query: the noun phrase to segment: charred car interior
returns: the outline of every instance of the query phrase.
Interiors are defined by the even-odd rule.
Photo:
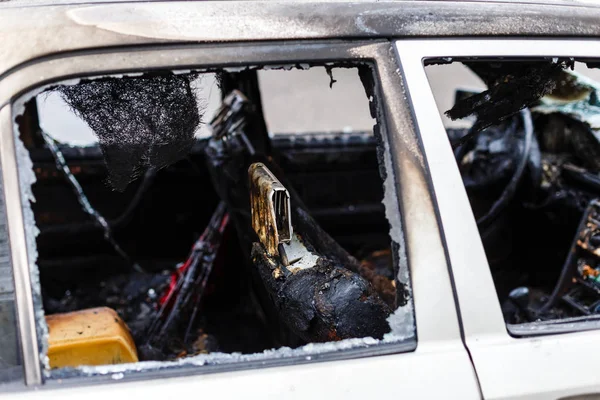
[[[93,77],[51,86],[24,103],[24,112],[15,119],[19,162],[30,262],[35,283],[34,300],[44,315],[37,320],[43,360],[48,377],[99,372],[90,366],[143,362],[123,369],[152,369],[189,362],[195,365],[302,354],[337,349],[366,346],[399,341],[414,335],[409,280],[399,271],[402,246],[390,238],[386,207],[396,207],[384,201],[384,181],[389,178],[383,163],[382,128],[372,70],[368,64],[324,65],[333,86],[336,67],[352,68],[365,89],[365,105],[377,122],[370,132],[305,132],[282,135],[270,134],[264,119],[256,69],[185,72],[159,71],[116,77]],[[48,94],[59,96],[72,112],[90,127],[97,141],[82,147],[67,143],[41,128],[38,106]],[[219,106],[210,114],[194,83],[209,73],[218,82]],[[402,329],[393,326],[394,316]]]
[[[598,122],[600,85],[585,75],[589,70],[598,67],[592,60],[557,59],[480,59],[426,60],[425,66],[461,62],[484,82],[488,89],[481,91],[456,90],[454,107],[441,111],[452,120],[467,119],[471,128],[447,128],[448,136],[475,216],[498,296],[509,332],[517,336],[531,335],[539,327],[553,331],[569,330],[571,323],[596,321],[600,313],[600,227],[598,218],[600,210],[600,178]]]
[[[175,392],[230,398],[309,398],[558,399],[592,398],[600,393],[599,357],[583,357],[600,342],[600,86],[600,2],[581,0],[229,1],[65,0],[0,0],[0,269],[0,388],[4,394],[22,399],[101,397],[172,397]]]

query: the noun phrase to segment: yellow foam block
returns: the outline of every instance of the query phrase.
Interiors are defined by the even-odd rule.
[[[48,355],[51,368],[70,367],[85,365],[100,365],[125,363],[138,361],[136,348],[128,328],[114,310],[106,307],[102,307],[66,313],[45,316],[49,331],[49,341]]]

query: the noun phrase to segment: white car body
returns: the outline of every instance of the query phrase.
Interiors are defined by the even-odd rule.
[[[453,4],[424,2],[367,4],[325,3],[316,4],[208,2],[72,4],[40,6],[16,2],[0,8],[0,158],[11,248],[20,341],[24,367],[24,384],[11,385],[7,398],[168,398],[174,396],[200,396],[204,398],[319,398],[544,399],[586,395],[600,398],[600,357],[595,357],[600,331],[594,330],[514,338],[507,330],[473,214],[424,70],[423,59],[430,57],[592,57],[600,54],[600,8],[588,8],[564,2],[547,5],[457,2]],[[44,381],[39,354],[13,133],[13,115],[23,93],[55,81],[88,75],[119,74],[150,67],[186,68],[205,65],[285,64],[292,59],[308,62],[332,57],[375,60],[385,113],[391,160],[396,176],[397,205],[408,250],[416,325],[417,348],[410,352],[306,362],[293,365],[266,365],[205,374],[188,370],[162,377],[160,373],[132,376],[113,374],[102,380],[71,379]],[[339,12],[332,26],[311,22],[311,17]],[[434,19],[433,26],[421,20],[430,12]],[[499,39],[496,35],[519,36],[511,39]],[[182,43],[188,45],[186,52],[176,49]]]

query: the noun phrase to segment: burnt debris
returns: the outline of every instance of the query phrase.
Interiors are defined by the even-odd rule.
[[[477,120],[467,133],[449,131],[450,140],[455,144],[455,154],[478,224],[506,321],[510,324],[577,319],[600,314],[600,240],[598,215],[600,194],[600,145],[597,119],[600,114],[599,85],[584,76],[567,70],[573,62],[471,62],[466,64],[486,82],[488,90],[461,100],[447,113],[451,118],[476,115]],[[520,109],[521,116],[514,115]]]
[[[499,123],[515,114],[520,110],[532,105],[544,96],[551,93],[556,87],[556,82],[562,70],[572,65],[568,62],[516,62],[500,63],[478,62],[465,63],[482,78],[489,88],[484,91],[461,100],[446,112],[447,116],[454,120],[473,115],[477,117],[476,121],[468,135],[460,139],[457,144],[464,143],[471,135],[488,127]]]
[[[294,268],[294,263],[287,267],[268,255],[260,244],[254,243],[252,250],[252,259],[259,271],[267,289],[271,295],[283,321],[297,334],[308,342],[320,342],[335,341],[349,338],[372,337],[380,339],[391,330],[386,320],[392,309],[385,303],[369,283],[359,275],[319,255],[313,266],[305,268]]]
[[[194,244],[187,260],[171,275],[171,283],[168,289],[162,296],[159,302],[161,306],[152,323],[146,333],[146,342],[143,349],[164,349],[167,335],[178,337],[177,324],[185,321],[185,328],[183,338],[183,343],[188,349],[192,345],[190,341],[204,292],[220,247],[222,237],[229,219],[225,209],[225,204],[221,202],[217,207],[208,225],[200,237]]]
[[[108,171],[108,183],[117,190],[123,191],[130,182],[150,168],[161,169],[185,157],[192,148],[194,135],[202,117],[198,108],[198,103],[191,83],[196,75],[170,75],[115,78],[105,78],[84,82],[71,86],[61,86],[57,89],[75,113],[87,123],[98,137]]]

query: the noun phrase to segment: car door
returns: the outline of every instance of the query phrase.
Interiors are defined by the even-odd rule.
[[[33,61],[14,68],[0,80],[0,104],[6,104],[0,111],[2,131],[1,161],[11,246],[11,260],[15,283],[21,349],[27,386],[61,390],[27,391],[25,397],[54,396],[62,398],[81,396],[104,398],[118,391],[119,396],[172,396],[174,391],[212,396],[246,396],[284,395],[288,398],[304,398],[308,396],[362,398],[373,395],[415,398],[478,398],[480,393],[471,361],[462,341],[457,311],[438,224],[416,136],[410,122],[410,113],[401,89],[403,78],[397,71],[396,59],[388,57],[393,47],[389,41],[341,42],[337,41],[228,44],[206,46],[194,44],[111,50],[104,49],[101,35],[92,46],[99,51],[86,54],[55,57],[50,53],[43,60]],[[41,311],[36,283],[29,268],[35,270],[34,255],[27,247],[26,229],[29,221],[23,217],[23,190],[15,146],[18,133],[13,130],[13,121],[30,91],[75,76],[103,76],[113,74],[135,74],[145,70],[210,69],[246,66],[268,66],[316,64],[342,62],[346,65],[357,61],[372,65],[375,93],[384,141],[384,167],[388,172],[386,205],[395,240],[402,244],[407,257],[401,261],[409,270],[414,310],[410,307],[397,315],[400,326],[414,319],[415,329],[406,331],[408,341],[388,344],[384,343],[348,350],[333,348],[320,354],[287,357],[267,358],[224,365],[171,365],[163,370],[155,364],[141,364],[136,368],[54,372],[44,369],[44,353],[39,353],[39,343],[45,339],[36,332]],[[96,384],[94,388],[73,388],[74,382]],[[192,375],[213,373],[199,378]],[[87,37],[89,27],[82,27]],[[45,34],[40,26],[39,35]]]
[[[431,90],[424,68],[424,62],[432,57],[452,61],[454,57],[504,59],[534,59],[541,57],[572,57],[589,58],[597,55],[600,49],[600,42],[593,40],[584,41],[561,39],[548,40],[519,38],[512,40],[441,40],[397,41],[396,47],[402,66],[424,150],[441,221],[459,307],[465,342],[473,361],[484,398],[493,399],[521,398],[526,399],[568,398],[572,396],[591,396],[581,398],[597,398],[600,394],[600,381],[594,372],[600,368],[600,360],[588,352],[600,342],[600,332],[594,324],[576,324],[561,332],[538,330],[533,325],[526,334],[507,330],[485,252],[460,174]]]

